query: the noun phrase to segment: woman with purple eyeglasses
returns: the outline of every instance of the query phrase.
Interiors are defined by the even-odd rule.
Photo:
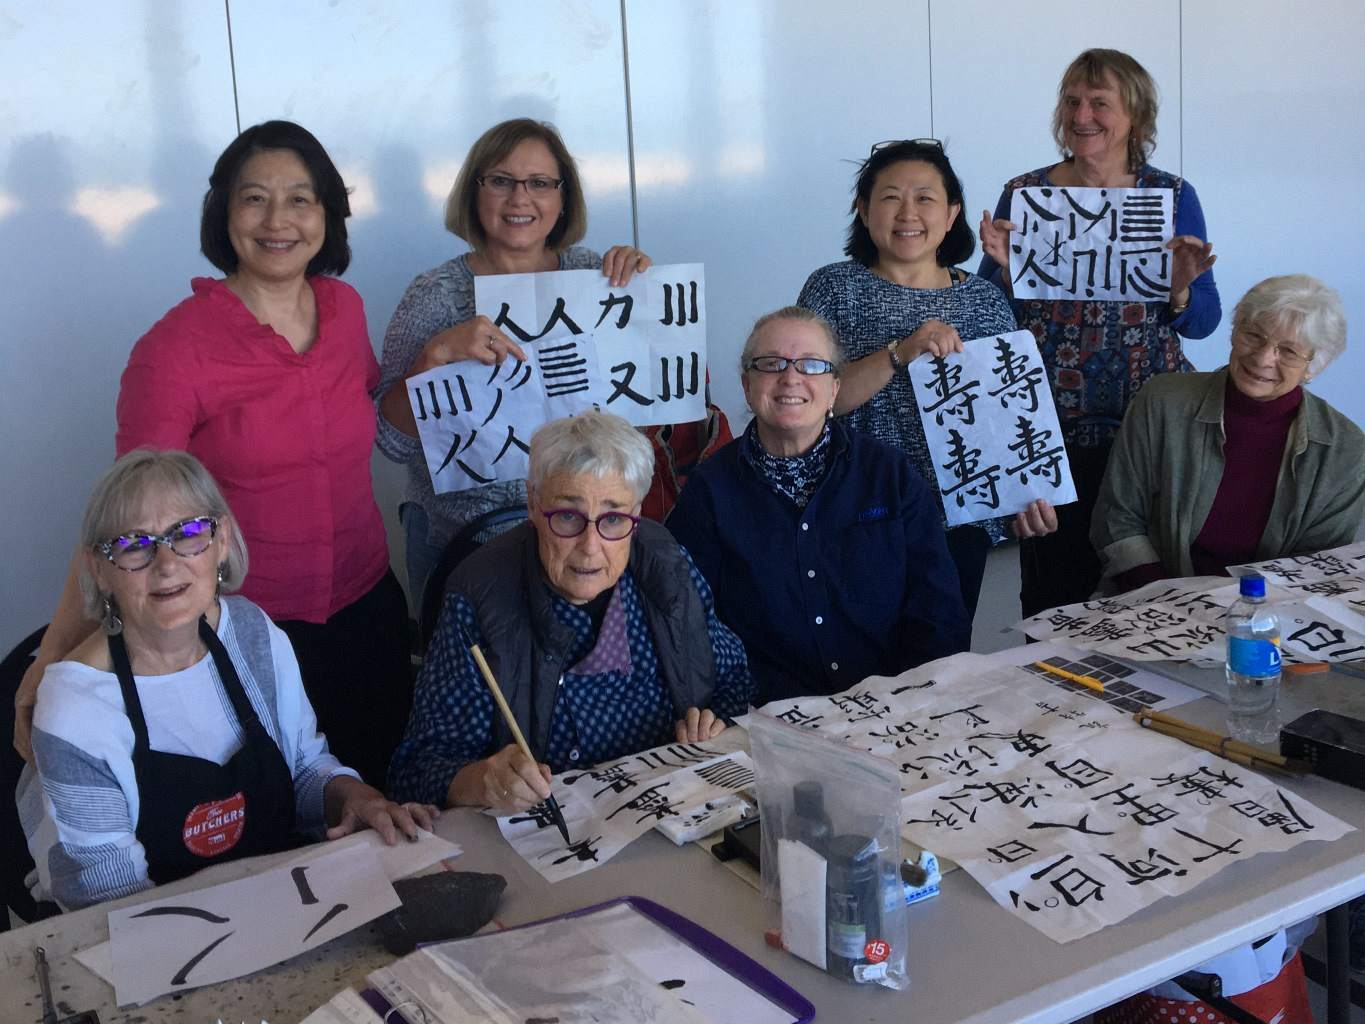
[[[532,436],[527,486],[528,522],[482,546],[458,566],[447,587],[444,605],[419,678],[407,731],[390,764],[389,791],[397,798],[444,806],[484,805],[504,814],[527,809],[550,795],[551,773],[591,765],[665,743],[702,741],[716,735],[750,703],[751,679],[743,645],[715,614],[711,590],[686,553],[663,527],[639,515],[655,466],[650,442],[624,420],[610,414],[588,413],[544,425]],[[534,761],[521,754],[487,690],[467,645],[478,643],[534,755]]]

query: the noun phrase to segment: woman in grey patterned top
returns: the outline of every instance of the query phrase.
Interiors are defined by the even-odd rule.
[[[962,341],[1017,329],[1010,305],[993,285],[954,266],[971,256],[975,238],[961,216],[964,191],[941,146],[935,139],[878,143],[859,169],[846,252],[852,259],[820,268],[806,282],[797,303],[821,314],[836,328],[850,359],[834,409],[852,428],[871,435],[906,452],[942,506],[934,469],[904,366],[926,352],[939,357],[962,349]],[[948,547],[955,563],[969,616],[974,614],[988,551],[1005,536],[1006,520],[988,520],[947,530]],[[1055,513],[1049,504],[1040,500],[1014,518],[1014,532],[1021,537],[1040,535],[1055,529]]]
[[[417,277],[405,293],[386,331],[382,355],[377,444],[385,455],[409,468],[401,517],[406,530],[409,591],[419,603],[427,580],[446,545],[462,526],[493,509],[525,503],[524,482],[504,481],[451,493],[435,495],[404,386],[406,378],[452,362],[473,359],[492,366],[510,356],[524,361],[524,350],[483,315],[475,315],[475,276],[600,268],[615,288],[623,285],[637,272],[650,267],[650,257],[630,246],[614,246],[602,256],[574,244],[586,233],[587,213],[576,164],[553,125],[524,118],[503,122],[489,129],[471,147],[447,202],[445,227],[470,244],[472,250]]]

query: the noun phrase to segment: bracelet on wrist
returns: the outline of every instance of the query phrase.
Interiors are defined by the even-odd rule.
[[[904,365],[898,353],[898,349],[902,339],[895,339],[886,346],[886,351],[888,355],[893,371],[897,373],[901,371]]]

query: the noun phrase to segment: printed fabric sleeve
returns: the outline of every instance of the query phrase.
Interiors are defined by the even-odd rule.
[[[82,744],[35,727],[32,733],[34,764],[23,769],[17,794],[20,819],[38,872],[40,890],[68,912],[152,887],[144,851],[136,836],[128,799],[109,763]]]
[[[1184,338],[1201,339],[1211,335],[1220,323],[1222,311],[1220,299],[1212,268],[1202,274],[1191,283],[1189,307],[1171,321],[1171,327]],[[1186,180],[1181,185],[1178,204],[1175,214],[1175,235],[1191,235],[1208,242],[1208,235],[1201,204],[1192,184]]]
[[[464,597],[448,592],[416,683],[411,714],[403,740],[395,750],[390,765],[388,787],[391,798],[399,802],[416,801],[446,807],[450,783],[462,768],[491,754],[495,708],[471,655],[460,638],[458,623],[475,643],[481,640],[474,610]]]
[[[701,598],[706,612],[708,637],[712,648],[715,674],[710,708],[718,717],[733,718],[746,712],[752,699],[753,683],[744,647],[737,635],[720,621],[715,611],[713,594],[709,585],[685,547],[682,552],[687,561],[691,581]]]
[[[137,448],[150,448],[158,450],[186,450],[196,425],[203,419],[193,383],[198,377],[193,345],[176,343],[168,320],[159,323],[135,345],[121,379],[116,406],[116,455],[121,456]]]
[[[466,309],[454,308],[434,271],[417,277],[406,290],[387,327],[383,342],[379,382],[374,392],[377,404],[392,386],[407,377],[413,362],[433,335],[472,316],[472,302]],[[378,408],[376,441],[380,450],[393,461],[405,464],[420,456],[420,441],[393,426]]]
[[[907,460],[903,460],[901,505],[909,576],[905,591],[906,598],[897,638],[904,653],[902,665],[919,664],[968,650],[971,642],[971,622],[963,602],[957,571],[949,551],[939,511],[930,491]]]
[[[325,831],[324,794],[327,784],[337,776],[361,777],[356,771],[344,766],[330,752],[324,735],[318,732],[316,717],[303,685],[297,660],[286,635],[272,623],[269,627],[273,660],[275,664],[276,698],[279,732],[284,744],[284,752],[291,769],[295,791],[296,831],[317,838]]]
[[[813,272],[804,284],[795,304],[819,314],[831,324],[837,327],[838,321],[838,289],[833,285],[824,267]]]
[[[1159,411],[1152,408],[1159,388],[1146,388],[1137,395],[1124,418],[1112,449],[1091,520],[1090,540],[1102,563],[1104,578],[1114,577],[1138,567],[1158,563],[1169,572],[1179,575],[1179,566],[1165,566],[1155,542],[1149,534],[1147,496],[1157,492],[1157,481],[1153,480],[1162,451],[1162,434]]]

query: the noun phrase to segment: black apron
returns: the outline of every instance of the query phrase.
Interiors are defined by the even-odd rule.
[[[222,766],[202,758],[150,750],[146,723],[122,635],[108,636],[109,650],[134,735],[133,765],[141,802],[135,835],[144,848],[150,877],[157,885],[181,878],[214,863],[287,849],[294,845],[295,798],[292,775],[282,753],[253,710],[229,656],[213,629],[202,616],[198,628],[244,733],[244,746]]]

